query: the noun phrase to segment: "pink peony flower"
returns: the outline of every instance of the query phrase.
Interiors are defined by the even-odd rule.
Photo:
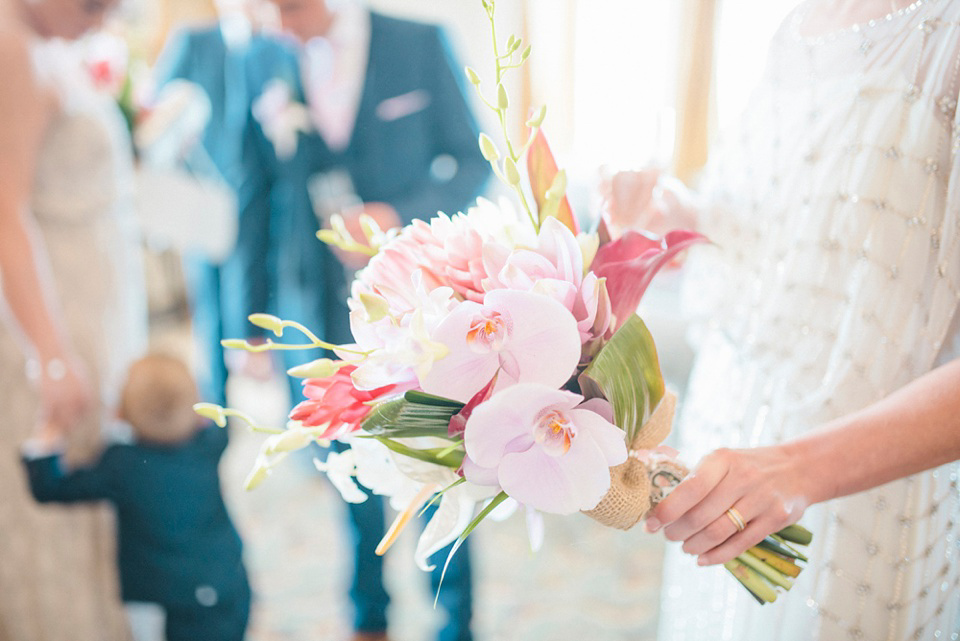
[[[483,282],[487,277],[483,256],[488,252],[508,254],[516,240],[528,240],[528,235],[519,231],[515,214],[507,208],[499,208],[489,201],[478,199],[478,205],[467,213],[450,216],[441,213],[429,221],[415,220],[386,245],[357,276],[351,295],[357,299],[362,292],[379,295],[387,300],[394,315],[408,313],[414,309],[416,301],[411,288],[410,276],[415,270],[420,270],[424,284],[430,289],[443,286],[450,287],[461,299],[481,301],[485,290]]]
[[[303,389],[307,400],[302,401],[291,410],[289,418],[308,427],[328,426],[326,430],[316,438],[334,439],[358,430],[361,423],[371,411],[370,403],[386,396],[406,391],[401,385],[389,385],[370,390],[358,390],[352,382],[351,375],[356,368],[351,365],[343,367],[330,377],[319,379],[308,379],[303,382]]]
[[[498,393],[475,409],[467,422],[464,436],[466,455],[463,470],[466,480],[479,485],[497,485],[512,498],[532,508],[550,513],[565,514],[594,508],[610,487],[609,467],[623,463],[627,456],[623,430],[612,424],[610,406],[600,398],[581,403],[583,396],[537,384],[517,384]]]

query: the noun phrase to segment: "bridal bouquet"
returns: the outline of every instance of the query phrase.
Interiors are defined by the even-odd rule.
[[[283,338],[290,330],[307,339],[302,343],[226,341],[226,345],[252,350],[324,347],[335,354],[293,369],[288,373],[302,379],[306,400],[292,409],[289,426],[267,438],[246,485],[257,485],[287,453],[316,441],[340,440],[351,447],[316,464],[351,503],[368,500],[367,492],[388,497],[399,514],[380,545],[384,552],[411,518],[432,503],[438,507],[421,533],[415,552],[417,564],[427,570],[429,556],[454,542],[451,554],[486,516],[523,507],[535,541],[540,534],[539,513],[570,514],[583,511],[607,526],[631,528],[687,471],[657,449],[672,423],[673,399],[665,390],[653,338],[635,311],[655,273],[678,253],[706,238],[692,231],[672,231],[661,239],[632,231],[612,240],[601,223],[583,232],[565,196],[566,174],[558,169],[540,127],[546,112],[541,107],[526,123],[530,131],[522,145],[512,142],[503,126],[503,144],[481,134],[480,149],[498,176],[514,192],[518,206],[481,200],[465,214],[443,215],[386,233],[367,220],[364,243],[351,237],[337,217],[319,237],[328,243],[373,254],[368,266],[357,273],[348,303],[354,343],[346,345],[327,344],[302,325],[265,314],[253,314],[249,320]],[[773,541],[778,549],[729,568],[764,602],[776,597],[772,584],[787,587],[799,556],[785,541]],[[486,101],[504,125],[510,102],[502,81],[505,73],[520,66],[531,51],[512,35],[501,52],[496,50],[496,97]],[[222,424],[238,411],[203,404],[197,410]],[[494,2],[482,0],[496,42]],[[467,77],[480,92],[481,78],[468,67]]]

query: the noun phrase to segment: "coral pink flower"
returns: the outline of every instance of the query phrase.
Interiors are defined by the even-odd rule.
[[[610,405],[600,398],[581,403],[583,396],[537,384],[519,384],[499,392],[473,410],[464,433],[466,455],[463,471],[467,480],[478,485],[497,485],[512,498],[532,508],[550,513],[565,514],[594,508],[610,487],[609,467],[625,462],[627,454],[623,431],[611,423]]]
[[[343,367],[330,377],[319,379],[308,379],[303,382],[303,390],[307,400],[300,402],[290,413],[289,418],[308,427],[328,426],[317,438],[334,439],[358,430],[361,423],[371,411],[370,402],[405,390],[399,385],[389,385],[370,390],[358,390],[353,384],[351,375],[356,368],[351,365]]]

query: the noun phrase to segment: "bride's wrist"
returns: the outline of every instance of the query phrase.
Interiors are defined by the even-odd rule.
[[[828,500],[836,496],[835,470],[830,470],[833,464],[823,450],[822,445],[818,443],[817,439],[804,438],[795,441],[787,442],[782,445],[796,473],[799,493],[807,506]]]
[[[68,372],[67,360],[61,356],[53,356],[45,359],[38,357],[28,358],[25,364],[25,370],[28,380],[35,383],[39,383],[44,380],[53,381],[59,381],[64,379]]]

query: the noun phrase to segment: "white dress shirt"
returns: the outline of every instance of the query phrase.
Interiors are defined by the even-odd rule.
[[[327,36],[313,38],[305,44],[302,62],[302,73],[308,107],[312,123],[330,148],[335,151],[340,151],[348,147],[355,124],[364,85],[368,60],[371,28],[369,11],[364,7],[354,2],[346,2],[339,7]]]

